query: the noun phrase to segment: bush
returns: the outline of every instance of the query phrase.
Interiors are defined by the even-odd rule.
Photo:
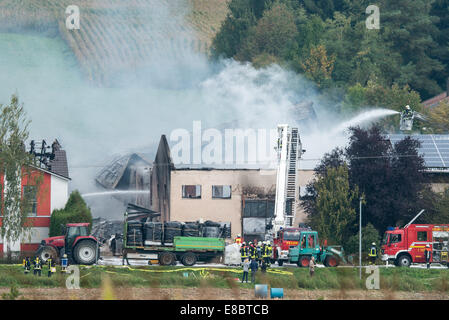
[[[61,225],[65,225],[68,223],[78,223],[85,222],[89,223],[89,231],[91,230],[92,224],[92,215],[90,209],[82,198],[80,193],[76,190],[72,192],[64,209],[60,209],[54,210],[51,216],[50,223],[50,237],[62,235]]]
[[[379,248],[380,242],[380,237],[379,232],[375,229],[373,225],[369,223],[366,227],[362,228],[362,252],[366,253],[370,250],[372,242],[375,242],[377,248]],[[351,254],[357,253],[359,249],[359,234],[351,236],[347,242],[344,247],[346,253]]]

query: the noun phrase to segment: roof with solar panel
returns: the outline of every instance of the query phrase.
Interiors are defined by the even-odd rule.
[[[421,147],[419,148],[419,152],[424,158],[425,164],[427,171],[434,172],[445,172],[449,173],[449,135],[442,135],[434,134],[436,135],[426,134],[412,134],[411,137],[417,139],[421,142]],[[409,135],[403,134],[391,134],[387,136],[391,142],[393,144],[403,139]]]

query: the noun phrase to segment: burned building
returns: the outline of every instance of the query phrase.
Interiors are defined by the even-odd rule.
[[[123,191],[132,190],[145,191],[150,190],[150,174],[152,165],[146,154],[134,153],[117,158],[112,161],[99,172],[95,180],[99,185],[108,190],[119,190]],[[150,192],[146,193],[139,193],[123,195],[117,195],[118,199],[126,202],[130,202],[146,208],[151,208],[151,197]]]

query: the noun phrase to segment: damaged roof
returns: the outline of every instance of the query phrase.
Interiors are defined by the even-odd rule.
[[[107,189],[115,189],[119,183],[122,179],[127,168],[130,166],[140,163],[147,167],[151,167],[151,162],[146,155],[138,153],[131,153],[117,158],[112,161],[101,170],[98,174],[95,180],[102,186]]]

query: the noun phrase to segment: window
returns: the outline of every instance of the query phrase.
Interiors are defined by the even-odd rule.
[[[284,231],[283,240],[288,241],[299,241],[300,236],[300,232],[298,231]]]
[[[243,215],[244,218],[248,218],[252,217],[257,218],[267,218],[274,217],[274,201],[272,200],[245,200],[244,204]]]
[[[390,238],[390,242],[392,243],[396,243],[401,242],[401,234],[391,234]]]
[[[212,186],[212,198],[215,199],[230,199],[231,197],[231,186],[229,185],[219,185],[215,186]]]
[[[418,231],[417,234],[417,240],[420,241],[427,241],[427,231]]]
[[[28,215],[31,216],[36,216],[37,214],[37,193],[36,186],[23,186],[23,194],[25,198],[29,199],[29,205],[28,209],[29,211]]]
[[[182,198],[197,199],[201,199],[201,185],[183,185],[182,188]]]

